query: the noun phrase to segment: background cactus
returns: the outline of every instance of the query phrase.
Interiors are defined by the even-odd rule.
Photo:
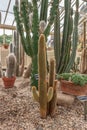
[[[9,49],[10,53],[14,53],[14,54],[16,57],[17,62],[16,69],[16,76],[19,76],[19,70],[20,60],[20,56],[19,43],[19,35],[17,30],[13,32],[13,39],[11,44],[10,42],[10,51]],[[22,61],[22,60],[21,59],[21,61]]]
[[[56,89],[57,85],[57,80],[55,80],[55,61],[56,60],[52,59],[50,61],[49,76],[49,86],[47,87],[51,86],[49,87],[53,87],[53,95],[52,99],[48,104],[48,112],[51,116],[52,118],[55,114],[56,107],[57,101],[57,93]]]
[[[7,69],[6,72],[6,77],[10,78],[15,75],[16,71],[16,58],[14,54],[12,53],[10,53],[6,58]]]
[[[35,74],[39,73],[38,72],[37,56],[38,52],[38,41],[40,33],[45,33],[46,39],[49,34],[51,25],[53,24],[55,16],[57,12],[57,8],[58,0],[56,0],[52,1],[50,11],[50,15],[48,23],[47,20],[48,4],[48,0],[43,0],[41,1],[41,5],[40,12],[38,6],[38,2],[37,0],[33,0],[30,2],[27,1],[29,0],[22,1],[24,0],[22,0],[21,5],[20,13],[19,10],[18,6],[14,6],[14,11],[15,19],[17,24],[17,28],[20,34],[22,43],[24,50],[28,56],[30,56],[32,59],[32,68],[31,81],[31,85],[33,85],[37,86],[37,82],[35,78]],[[43,32],[41,29],[41,32],[40,32],[39,27],[39,23],[41,23],[41,21],[44,21],[46,24],[45,28],[43,28]],[[24,29],[26,34],[25,36],[24,34]],[[32,37],[31,35],[32,32]]]
[[[56,72],[58,73],[69,72],[73,65],[75,59],[77,46],[78,38],[78,24],[79,14],[78,12],[79,0],[76,0],[76,8],[74,22],[74,28],[73,25],[73,17],[72,19],[73,14],[73,10],[71,6],[71,0],[65,0],[65,11],[64,24],[63,33],[62,40],[62,44],[60,41],[60,22],[59,15],[59,11],[58,9],[58,13],[55,19],[54,32],[54,48],[55,52],[56,66],[57,64],[56,68]],[[71,46],[72,44],[72,51],[70,54]],[[73,32],[73,37],[72,35]]]
[[[56,82],[54,81],[52,82],[52,86],[51,83],[48,83],[47,78],[47,68],[46,57],[46,53],[45,40],[45,36],[42,34],[41,34],[39,39],[38,48],[38,67],[39,79],[38,83],[39,87],[38,86],[39,90],[37,92],[36,87],[32,87],[33,95],[36,101],[40,103],[40,113],[42,118],[46,118],[46,117],[49,112],[47,111],[49,111],[48,108],[49,105],[48,104],[52,99],[53,96],[54,98],[54,93],[53,82]],[[52,74],[53,74],[53,75],[52,79],[51,76],[50,76],[49,80],[54,80],[55,74],[54,76],[54,62],[52,59],[52,66],[51,64],[53,71],[52,69],[52,73],[51,73],[51,69],[50,71],[50,74]]]
[[[84,74],[87,74],[87,48],[84,48],[82,51],[81,57],[80,68],[80,72]]]
[[[2,76],[2,69],[1,60],[0,63],[0,79]]]
[[[10,43],[9,47],[10,46],[9,50],[10,48],[9,52],[11,53],[14,53],[14,48],[15,48],[13,43]]]

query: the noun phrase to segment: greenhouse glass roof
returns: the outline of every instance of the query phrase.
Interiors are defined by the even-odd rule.
[[[1,24],[12,25],[13,25],[14,18],[13,9],[13,5],[15,4],[15,0],[0,0],[0,4],[1,2],[0,6],[1,18]]]
[[[5,25],[9,25],[14,26],[16,25],[14,19],[13,7],[15,3],[15,0],[0,0],[0,5],[1,19],[1,24]],[[80,4],[79,8],[80,14],[79,27],[80,25],[84,20],[85,19],[87,19],[87,2],[83,2],[87,0],[79,0]],[[63,24],[64,10],[64,0],[60,0],[60,13],[61,25],[61,29]],[[74,7],[75,9],[75,1],[77,0],[71,0],[73,8]],[[48,1],[50,2],[51,0]]]

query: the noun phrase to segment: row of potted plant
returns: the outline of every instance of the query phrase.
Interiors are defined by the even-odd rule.
[[[57,74],[57,78],[60,82],[61,90],[65,93],[72,94],[73,95],[77,95],[75,96],[80,95],[86,95],[87,93],[87,75],[76,73],[63,73],[58,75]]]

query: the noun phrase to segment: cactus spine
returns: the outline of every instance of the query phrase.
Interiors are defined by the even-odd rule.
[[[12,53],[11,53],[7,56],[6,61],[7,66],[6,75],[9,79],[10,78],[13,76],[15,76],[16,68],[16,58],[14,54]]]
[[[58,73],[69,72],[74,62],[76,53],[77,44],[78,38],[77,39],[78,35],[78,16],[79,18],[78,10],[79,2],[80,1],[76,0],[76,9],[74,21],[74,28],[73,25],[73,19],[72,17],[73,13],[73,9],[71,7],[71,0],[65,0],[65,10],[64,25],[63,32],[62,43],[60,43],[60,27],[59,12],[58,15],[58,20],[56,17],[55,22],[54,35],[54,39],[57,39],[53,41],[55,42],[54,45],[55,55],[56,63],[57,67],[56,65],[56,72]],[[71,46],[71,43],[72,41],[72,51],[70,55]],[[73,31],[73,40],[71,41],[71,37]],[[59,26],[58,27],[58,28],[55,27]],[[57,52],[58,50],[59,52],[59,53]],[[58,36],[58,40],[57,38]]]
[[[52,6],[50,10],[50,15],[48,23],[47,20],[48,4],[48,0],[42,0],[41,4],[40,15],[39,17],[39,13],[37,5],[38,1],[36,0],[32,0],[32,1],[28,3],[28,0],[24,1],[25,0],[22,0],[21,5],[21,11],[19,12],[18,6],[14,6],[14,11],[15,19],[17,24],[17,28],[20,34],[22,43],[24,50],[28,56],[30,56],[32,59],[32,72],[31,76],[32,82],[31,80],[32,84],[30,85],[34,85],[37,86],[37,82],[35,78],[35,74],[38,73],[38,68],[37,64],[38,65],[37,61],[38,47],[38,41],[40,32],[39,31],[39,24],[41,20],[42,22],[42,20],[46,22],[47,26],[44,31],[43,33],[45,34],[47,40],[47,36],[49,35],[51,25],[53,24],[55,15],[57,12],[57,8],[58,0],[55,0],[51,2]],[[29,19],[29,17],[31,13],[33,14],[31,19]],[[24,31],[22,30],[25,30],[26,36],[24,35]],[[30,33],[31,33],[32,31],[33,36],[33,38]],[[32,22],[31,20],[32,18]],[[30,31],[31,29],[31,32]]]

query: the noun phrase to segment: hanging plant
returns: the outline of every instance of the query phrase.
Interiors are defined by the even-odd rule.
[[[4,43],[3,44],[4,49],[8,49],[9,45],[10,44]]]

